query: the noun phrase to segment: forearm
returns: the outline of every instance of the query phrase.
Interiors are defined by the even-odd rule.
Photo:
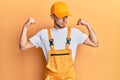
[[[94,45],[98,45],[98,40],[94,31],[90,25],[88,24],[86,25],[85,25],[88,31],[89,35],[90,36],[88,36],[91,41]]]
[[[20,39],[20,48],[24,48],[26,45],[28,41],[27,33],[28,27],[27,29],[26,25],[24,25],[22,31]]]

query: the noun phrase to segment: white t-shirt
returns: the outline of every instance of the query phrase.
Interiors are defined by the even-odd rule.
[[[47,29],[43,29],[39,31],[39,32],[29,39],[32,44],[35,45],[36,48],[40,47],[40,49],[41,47],[43,51],[46,59],[48,62],[48,52],[50,49],[50,45],[48,36],[48,32]],[[79,30],[75,28],[71,28],[71,32],[70,36],[71,36],[70,48],[72,51],[72,55],[73,61],[74,61],[76,53],[76,50],[78,45],[83,43],[88,36],[89,35],[87,35],[83,33]],[[65,49],[67,34],[67,27],[60,29],[51,28],[51,34],[54,41],[53,44],[54,42],[55,49]]]

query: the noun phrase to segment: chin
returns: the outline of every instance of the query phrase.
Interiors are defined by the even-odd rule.
[[[67,26],[61,26],[63,28]]]
[[[60,28],[65,28],[65,26],[64,26]]]
[[[66,27],[66,25],[61,25],[62,28]]]

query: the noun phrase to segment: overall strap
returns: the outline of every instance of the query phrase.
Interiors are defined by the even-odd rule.
[[[54,48],[53,37],[52,39],[50,28],[48,28],[48,35],[50,46],[51,50],[54,50]]]
[[[69,26],[68,28],[66,41],[66,49],[69,49],[69,47],[71,39],[70,35],[71,31]]]
[[[69,47],[71,39],[70,35],[71,31],[69,26],[68,28],[66,41],[66,49],[69,49]],[[49,27],[48,29],[48,33],[49,41],[51,49],[52,50],[54,50],[54,45],[53,41],[54,41],[51,35],[51,32]]]

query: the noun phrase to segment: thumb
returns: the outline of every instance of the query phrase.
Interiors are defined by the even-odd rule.
[[[31,24],[35,24],[35,19],[31,18],[29,18],[29,20]]]
[[[77,23],[77,25],[80,25],[81,23],[81,19],[80,17]]]

